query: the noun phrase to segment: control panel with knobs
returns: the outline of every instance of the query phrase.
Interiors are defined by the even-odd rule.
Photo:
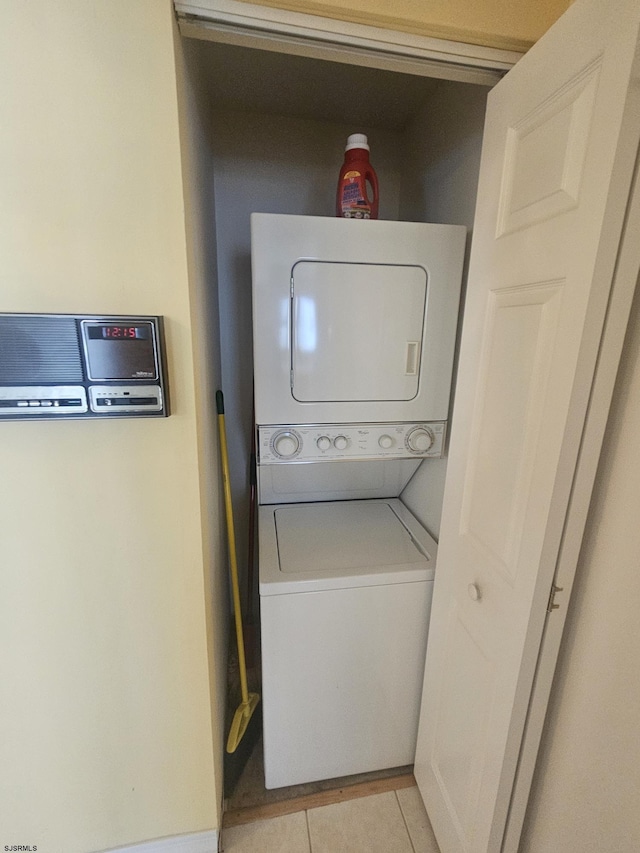
[[[327,425],[271,425],[258,427],[258,453],[260,464],[314,462],[347,459],[365,459],[438,458],[443,455],[446,422],[421,423],[345,424]]]

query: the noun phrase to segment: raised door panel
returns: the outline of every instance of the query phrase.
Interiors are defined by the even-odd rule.
[[[557,281],[511,287],[488,293],[485,335],[481,348],[476,399],[470,431],[470,447],[463,493],[460,535],[473,540],[472,546],[482,551],[494,570],[513,582],[517,571],[523,530],[530,498],[532,473],[544,423],[545,400],[550,378],[563,283]]]

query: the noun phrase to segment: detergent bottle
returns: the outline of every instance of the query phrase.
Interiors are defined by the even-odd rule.
[[[336,215],[341,218],[377,219],[379,203],[378,182],[376,174],[369,160],[369,147],[366,134],[352,134],[348,138],[345,150],[345,158],[340,173],[338,184],[336,206]],[[370,198],[369,187],[373,194]]]

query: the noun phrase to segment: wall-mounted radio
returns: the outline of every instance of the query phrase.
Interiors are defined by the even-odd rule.
[[[22,419],[168,416],[169,412],[164,363],[164,345],[162,316],[122,316],[0,313],[0,419]]]

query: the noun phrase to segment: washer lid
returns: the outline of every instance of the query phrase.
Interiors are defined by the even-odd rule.
[[[282,505],[274,507],[261,507],[260,544],[260,594],[269,594],[429,580],[433,579],[436,547],[435,543],[408,511],[397,499],[386,500],[352,501]]]
[[[418,549],[410,535],[388,504],[357,503],[331,504],[319,504],[308,506],[291,506],[277,510],[275,514],[276,532],[280,557],[280,570],[284,573],[311,573],[328,570],[351,574],[401,563],[427,566],[428,560]]]

